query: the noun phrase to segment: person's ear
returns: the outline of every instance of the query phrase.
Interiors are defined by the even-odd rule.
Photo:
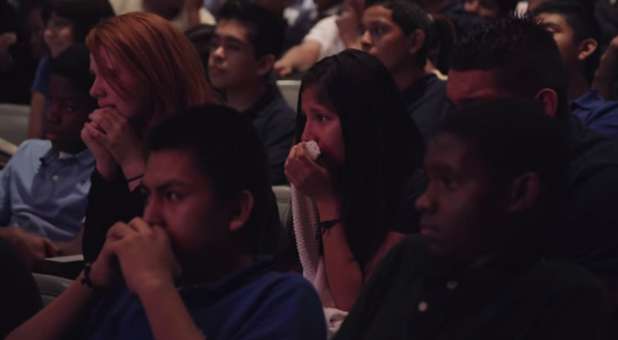
[[[546,115],[552,118],[556,118],[558,114],[559,104],[559,98],[557,93],[555,90],[547,88],[543,88],[536,94],[536,99],[540,101],[543,106]]]
[[[525,211],[530,209],[537,204],[541,190],[540,185],[540,179],[537,173],[533,172],[528,172],[516,178],[511,184],[509,200],[507,206],[507,212],[514,213]]]
[[[591,38],[588,38],[579,43],[578,50],[578,60],[583,61],[587,59],[596,51],[598,47],[598,43],[595,39]]]
[[[267,54],[259,58],[258,62],[257,73],[258,76],[263,77],[267,75],[272,71],[274,67],[274,63],[276,62],[276,57],[272,54]]]
[[[229,229],[231,232],[235,232],[239,230],[246,224],[250,217],[254,207],[254,198],[251,192],[246,190],[241,192],[238,198],[236,199],[235,204],[232,209],[229,224]]]
[[[421,29],[417,29],[408,35],[408,51],[410,55],[414,55],[418,53],[423,47],[425,43],[427,37],[425,32]]]

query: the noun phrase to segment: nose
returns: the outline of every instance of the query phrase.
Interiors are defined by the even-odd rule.
[[[224,49],[222,44],[220,44],[214,46],[214,50],[211,53],[211,55],[215,58],[219,60],[223,59],[225,56]]]
[[[416,208],[419,212],[423,213],[427,213],[434,212],[437,206],[436,201],[432,192],[432,187],[430,183],[426,189],[417,199],[415,203]]]
[[[307,141],[314,140],[318,141],[315,139],[315,135],[312,130],[312,125],[310,121],[307,121],[304,127],[301,137],[301,141],[305,142]]]
[[[361,37],[361,46],[362,50],[367,52],[371,48],[372,44],[371,36],[369,30],[364,30],[364,31]]]
[[[61,113],[60,106],[59,104],[52,101],[49,106],[46,113],[48,121],[56,123],[60,121]]]
[[[163,225],[163,218],[161,212],[160,203],[160,199],[156,198],[154,193],[146,201],[143,215],[143,219],[149,224],[154,225]]]
[[[104,91],[101,77],[97,76],[96,76],[92,85],[89,91],[90,95],[95,98],[99,98],[104,96]]]

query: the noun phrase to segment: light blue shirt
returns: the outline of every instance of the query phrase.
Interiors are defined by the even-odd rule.
[[[46,237],[54,241],[63,241],[72,239],[80,232],[87,205],[87,197],[90,187],[90,178],[96,162],[88,149],[74,155],[62,154],[52,148],[51,142],[42,140],[28,140],[21,144],[16,153],[0,173],[0,226],[19,226],[30,232]]]

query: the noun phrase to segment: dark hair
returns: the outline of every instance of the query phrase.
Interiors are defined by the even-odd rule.
[[[528,172],[535,172],[540,177],[540,195],[534,206],[513,216],[518,229],[508,233],[509,242],[517,244],[522,247],[530,247],[536,251],[541,251],[552,227],[558,220],[566,190],[566,171],[568,167],[569,151],[566,141],[559,123],[545,114],[542,104],[532,99],[500,99],[498,100],[470,102],[463,104],[448,114],[438,135],[451,134],[462,140],[485,166],[489,174],[493,190],[504,190],[516,178]],[[533,229],[536,236],[531,238],[530,233]],[[507,235],[507,231],[502,229],[503,236]]]
[[[250,121],[233,109],[217,105],[208,105],[187,110],[178,114],[156,126],[150,133],[147,144],[149,152],[171,149],[176,150],[186,150],[192,152],[195,163],[212,184],[216,195],[223,201],[237,198],[242,191],[248,191],[253,195],[254,205],[249,219],[239,233],[241,241],[245,244],[247,251],[253,254],[273,252],[280,228],[279,218],[275,199],[270,185],[269,168],[264,147]]]
[[[593,39],[599,42],[600,35],[598,26],[592,12],[577,1],[571,0],[560,0],[556,1],[551,1],[543,3],[536,8],[532,14],[533,18],[544,13],[561,15],[574,32],[575,44],[587,39]],[[593,78],[600,59],[600,48],[597,48],[595,52],[586,59],[585,66],[586,76],[590,82]]]
[[[249,34],[249,39],[254,49],[256,57],[261,57],[268,54],[273,54],[276,58],[281,54],[284,41],[284,34],[286,25],[283,18],[279,17],[260,6],[247,0],[230,0],[225,2],[218,15],[218,21],[225,20],[237,20],[247,27]]]
[[[559,101],[558,115],[566,119],[569,114],[567,94],[568,80],[564,65],[557,46],[551,34],[542,27],[531,20],[518,18],[503,18],[476,27],[471,33],[460,40],[452,51],[451,62],[451,70],[463,71],[474,70],[495,71],[498,78],[498,85],[514,95],[532,99],[544,88],[552,89],[557,92]]]
[[[89,51],[84,44],[73,44],[55,58],[50,58],[50,74],[56,74],[64,77],[70,80],[74,87],[78,90],[85,93],[89,96],[89,90],[92,85],[94,78],[89,69]]]
[[[68,19],[72,22],[75,41],[83,43],[88,32],[97,24],[104,19],[110,17],[114,16],[114,12],[108,0],[51,0],[44,8],[42,15],[45,22],[49,20],[52,14]]]
[[[367,0],[365,3],[365,8],[376,6],[381,6],[392,11],[392,19],[400,28],[405,35],[408,36],[418,29],[422,31],[427,35],[423,46],[417,53],[416,59],[418,66],[423,67],[426,63],[430,42],[433,37],[432,30],[432,22],[428,13],[423,10],[419,5],[409,0]]]
[[[444,123],[440,129],[440,133],[449,133],[457,136],[473,144],[481,159],[487,164],[487,168],[493,178],[500,180],[510,180],[526,172],[537,172],[545,184],[556,182],[565,169],[566,155],[566,147],[559,124],[546,115],[541,102],[531,99],[502,98],[504,99],[474,101],[466,102],[449,112]]]
[[[520,0],[481,0],[481,2],[484,6],[489,7],[495,6],[499,12],[499,15],[506,16],[510,15],[516,8],[517,4]]]
[[[419,167],[424,151],[422,138],[414,123],[407,114],[399,91],[390,74],[379,60],[362,51],[348,50],[324,59],[311,68],[303,78],[300,94],[297,124],[297,136],[301,136],[306,120],[301,106],[303,90],[315,86],[319,97],[332,106],[340,119],[345,148],[345,161],[337,176],[337,185],[342,198],[343,212],[342,218],[345,223],[347,240],[356,259],[362,264],[366,264],[377,250],[389,229],[397,223],[396,218],[405,180]]]

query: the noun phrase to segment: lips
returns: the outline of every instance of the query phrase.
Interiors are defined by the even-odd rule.
[[[226,72],[225,69],[222,68],[217,66],[210,66],[209,69],[209,74],[211,75],[213,74],[218,75],[222,74]]]
[[[426,223],[421,223],[419,232],[422,236],[430,238],[434,238],[439,234],[438,229],[435,225],[425,224]]]

